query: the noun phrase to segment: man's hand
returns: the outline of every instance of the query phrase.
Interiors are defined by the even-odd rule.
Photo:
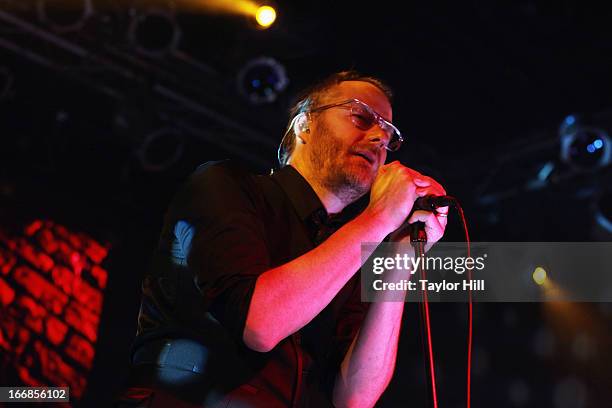
[[[425,230],[427,237],[427,242],[424,250],[427,251],[437,242],[441,239],[444,233],[447,222],[447,217],[448,207],[440,207],[436,213],[420,210],[414,212],[409,218],[407,223],[411,224],[415,222],[420,221],[425,223]],[[393,242],[398,242],[402,243],[406,242],[410,242],[409,228],[400,228],[392,233],[389,239]]]
[[[408,241],[410,237],[405,237],[407,229],[401,228],[411,212],[415,200],[419,197],[430,195],[446,195],[445,189],[433,179],[405,166],[401,165],[397,160],[381,167],[371,189],[369,211],[373,214],[393,232],[391,237],[393,241],[400,242]],[[443,236],[447,221],[446,215],[449,207],[440,207],[436,214],[431,212],[419,210],[414,212],[407,222],[411,224],[418,221],[424,222],[429,246],[437,241]]]
[[[416,198],[426,195],[431,182],[417,172],[402,165],[397,161],[381,166],[371,188],[369,205],[367,209],[379,222],[386,226],[389,232],[393,231],[400,227],[409,215]]]
[[[409,242],[410,239],[409,234],[410,228],[405,228],[408,224],[412,224],[419,221],[424,223],[427,240],[426,250],[429,250],[433,244],[439,241],[443,236],[447,222],[448,207],[441,207],[435,212],[420,210],[415,211],[407,221],[394,230],[390,237],[392,242]],[[436,181],[432,178],[424,175],[415,170],[404,167],[411,173],[412,180],[418,180],[419,182],[415,190],[415,200],[419,197],[429,195],[446,195],[445,189]],[[414,202],[410,203],[410,213]],[[406,220],[407,214],[402,221]]]

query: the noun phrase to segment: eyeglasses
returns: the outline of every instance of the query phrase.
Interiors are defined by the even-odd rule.
[[[388,136],[388,141],[384,148],[390,151],[397,151],[401,146],[403,142],[403,138],[399,130],[390,122],[383,118],[369,106],[365,103],[356,98],[332,104],[325,105],[315,108],[309,110],[309,112],[317,112],[336,107],[340,107],[350,109],[350,116],[353,124],[360,130],[368,130],[377,124]]]

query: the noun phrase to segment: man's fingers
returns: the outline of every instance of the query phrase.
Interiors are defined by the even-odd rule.
[[[436,211],[437,211],[438,214],[445,214],[447,215],[449,211],[449,207],[447,206],[443,206],[445,207],[438,207]]]
[[[422,210],[418,210],[413,212],[407,222],[411,224],[418,221],[424,222],[429,228],[441,227],[440,223],[434,213],[427,211]]]
[[[429,188],[425,187],[418,187],[417,185],[417,187],[415,190],[416,195],[419,197],[423,197],[427,195],[431,194],[431,192]]]
[[[411,224],[415,222],[420,221],[425,223],[425,230],[428,236],[428,240],[431,241],[436,242],[443,236],[445,228],[447,222],[446,217],[442,217],[436,216],[436,214],[432,212],[421,210],[416,210],[411,216],[408,220],[408,223]]]
[[[424,178],[418,177],[414,177],[413,180],[414,184],[422,188],[429,187],[431,184],[432,183],[428,180]]]

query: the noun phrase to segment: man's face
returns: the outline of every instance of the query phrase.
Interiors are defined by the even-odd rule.
[[[311,114],[311,134],[307,158],[313,172],[327,189],[351,201],[360,197],[369,191],[379,168],[385,163],[387,151],[384,146],[388,136],[376,125],[367,130],[361,130],[354,125],[350,116],[350,110],[343,107],[336,107]],[[345,81],[336,86],[327,93],[320,105],[339,102],[349,99],[356,98],[364,102],[384,118],[391,122],[392,111],[389,101],[383,92],[371,83],[358,81]]]

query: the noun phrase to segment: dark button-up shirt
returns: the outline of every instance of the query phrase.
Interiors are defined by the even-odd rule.
[[[198,369],[207,379],[208,388],[201,391],[226,395],[238,394],[250,406],[331,406],[331,393],[339,366],[367,311],[367,304],[360,302],[359,273],[355,274],[325,309],[298,332],[281,341],[271,352],[259,353],[246,347],[242,337],[248,310],[257,277],[265,271],[286,263],[310,251],[338,228],[358,214],[367,203],[365,198],[349,206],[340,214],[330,218],[310,185],[293,167],[287,166],[268,176],[254,176],[230,162],[219,162],[199,167],[176,196],[167,213],[158,248],[151,270],[144,280],[142,301],[135,350],[156,339],[193,339],[204,346],[209,357]]]

